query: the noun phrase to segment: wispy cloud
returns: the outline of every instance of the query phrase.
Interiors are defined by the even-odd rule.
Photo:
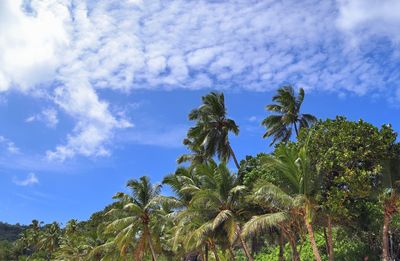
[[[57,125],[59,121],[58,119],[58,115],[57,111],[53,108],[49,108],[41,111],[41,113],[34,115],[31,116],[25,119],[25,122],[30,123],[35,121],[39,121],[44,123],[47,127],[51,128],[55,128]]]
[[[39,181],[35,173],[29,173],[26,178],[22,179],[19,179],[15,177],[14,176],[13,181],[14,183],[19,186],[31,186],[39,183]]]
[[[47,98],[75,120],[75,126],[64,142],[46,153],[49,159],[65,160],[76,155],[93,156],[110,155],[109,145],[116,131],[132,127],[129,119],[111,112],[109,102],[98,96],[98,89],[116,90],[123,93],[138,89],[169,89],[176,88],[195,89],[212,87],[221,89],[238,88],[254,91],[270,90],[284,83],[295,83],[311,90],[364,95],[370,93],[400,100],[400,92],[397,88],[400,77],[398,73],[400,50],[398,46],[400,4],[395,0],[388,0],[383,3],[373,0],[356,0],[252,1],[108,1],[83,1],[73,2],[68,0],[32,1],[5,0],[0,3],[0,28],[2,35],[0,42],[0,90],[5,91],[13,88],[24,93],[38,93]]]
[[[248,121],[253,123],[259,121],[258,117],[256,116],[252,116],[248,118]]]
[[[6,146],[5,147],[6,149],[9,153],[14,154],[18,154],[20,151],[20,149],[16,146],[14,142],[8,139],[3,136],[0,135],[0,145]]]

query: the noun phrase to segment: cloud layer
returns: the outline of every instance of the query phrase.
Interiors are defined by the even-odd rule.
[[[237,88],[254,91],[271,90],[284,83],[295,83],[311,90],[336,92],[340,94],[353,93],[360,95],[371,93],[395,100],[400,98],[400,91],[394,87],[399,81],[399,58],[400,4],[395,0],[378,1],[372,0],[355,0],[321,1],[315,0],[255,1],[185,1],[181,0],[167,1],[71,1],[67,0],[23,1],[6,0],[0,3],[0,91],[7,91],[13,89],[51,100],[62,110],[76,120],[76,125],[64,143],[47,152],[48,158],[62,160],[78,155],[92,156],[109,154],[108,144],[116,130],[132,127],[129,119],[113,114],[107,101],[99,97],[99,90],[109,89],[123,94],[138,89],[211,88],[228,89]]]

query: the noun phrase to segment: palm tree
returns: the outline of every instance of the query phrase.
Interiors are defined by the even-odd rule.
[[[203,240],[199,238],[196,240],[197,246],[189,246],[186,235],[187,235],[198,228],[197,223],[193,217],[187,218],[191,215],[184,215],[188,212],[187,210],[193,197],[193,192],[198,190],[201,185],[201,181],[199,176],[195,174],[195,168],[203,163],[198,162],[187,168],[185,167],[178,167],[175,173],[165,176],[162,183],[169,185],[176,196],[175,198],[176,206],[179,206],[181,212],[176,212],[174,219],[173,236],[171,241],[172,249],[176,252],[181,253],[185,256],[189,255],[192,256],[198,256],[200,252],[198,248],[199,245],[204,245],[207,253],[208,247],[207,240]],[[208,255],[204,254],[206,257],[206,261]],[[184,253],[186,249],[188,253]]]
[[[267,167],[273,168],[280,173],[282,178],[287,182],[288,187],[284,188],[289,196],[291,193],[295,198],[295,206],[298,206],[305,226],[308,232],[310,241],[316,261],[321,261],[321,257],[318,250],[314,235],[314,232],[312,223],[313,217],[316,207],[314,200],[314,198],[319,180],[316,174],[313,170],[311,166],[310,160],[306,152],[307,142],[302,148],[296,148],[295,144],[281,145],[275,150],[273,158],[265,158]],[[270,194],[271,197],[276,197],[276,190],[272,190]]]
[[[194,217],[191,219],[197,219],[200,223],[199,227],[190,234],[190,238],[195,238],[195,242],[200,238],[207,239],[213,252],[215,252],[215,248],[211,240],[223,232],[227,236],[229,243],[228,250],[230,250],[236,241],[240,244],[249,260],[253,260],[247,245],[241,235],[241,215],[244,209],[242,198],[245,187],[239,184],[237,177],[231,174],[223,163],[218,165],[211,160],[208,165],[199,165],[195,170],[196,176],[200,177],[201,183],[199,187],[187,187],[182,188],[183,191],[190,190],[193,192],[189,207],[184,215]]]
[[[267,110],[277,114],[269,116],[262,121],[262,123],[267,129],[267,130],[263,137],[265,138],[273,136],[273,139],[271,145],[278,141],[287,142],[292,135],[292,129],[294,128],[297,137],[301,128],[308,128],[317,120],[316,117],[310,114],[301,114],[300,112],[301,106],[304,100],[304,89],[300,87],[298,96],[296,97],[293,87],[289,85],[290,86],[284,86],[278,89],[277,94],[271,99],[277,104],[271,104],[266,106]]]
[[[38,220],[34,219],[31,224],[29,229],[30,231],[30,237],[31,245],[32,245],[34,250],[36,250],[38,246],[39,242],[40,238],[39,240],[41,229],[41,224],[43,224],[43,222],[39,222]]]
[[[153,240],[154,236],[151,231],[151,223],[154,212],[158,210],[158,201],[161,188],[161,185],[152,185],[148,177],[144,176],[138,180],[134,179],[128,181],[127,186],[131,191],[131,195],[120,192],[115,195],[114,198],[120,201],[122,208],[115,208],[108,212],[109,215],[116,215],[117,219],[111,222],[106,228],[106,233],[115,233],[114,244],[119,247],[122,256],[124,255],[127,249],[136,241],[133,247],[133,254],[136,260],[142,260],[146,248],[149,248],[153,261],[157,260],[154,242]]]
[[[296,232],[299,232],[300,222],[299,224],[301,209],[297,204],[297,198],[290,195],[289,194],[273,184],[268,182],[261,182],[253,189],[253,193],[248,198],[248,202],[257,204],[263,208],[265,214],[255,215],[243,226],[242,237],[255,236],[262,231],[275,227],[279,230],[280,237],[284,235],[287,238],[292,250],[292,261],[299,261],[300,257],[297,250],[296,237]],[[283,246],[280,246],[280,260],[283,260]],[[283,241],[281,237],[279,241]]]
[[[85,259],[90,251],[91,247],[90,242],[88,235],[85,235],[80,223],[76,219],[72,219],[67,222],[64,233],[61,237],[59,247],[56,253],[56,260],[62,260],[81,261]]]
[[[384,214],[383,235],[382,260],[386,261],[393,260],[390,256],[389,249],[389,239],[388,241],[389,228],[393,215],[399,212],[399,202],[400,196],[399,192],[400,186],[400,158],[396,158],[387,161],[384,165],[383,172],[383,189],[384,187],[383,200]]]
[[[212,92],[202,97],[203,104],[199,107],[191,111],[188,119],[196,121],[196,125],[190,128],[187,135],[188,140],[194,143],[189,146],[189,150],[195,148],[200,150],[204,150],[205,155],[209,158],[212,158],[216,154],[221,161],[226,162],[232,157],[237,168],[239,169],[239,163],[229,142],[229,131],[237,135],[239,134],[239,129],[234,120],[227,118],[227,111],[225,105],[223,93]]]
[[[194,166],[198,164],[205,164],[210,158],[205,152],[204,147],[196,143],[193,139],[185,138],[183,142],[183,144],[187,146],[191,152],[190,154],[184,154],[180,156],[177,160],[177,163],[180,164],[186,162],[190,162],[192,166]]]
[[[197,191],[201,184],[201,177],[197,175],[195,169],[197,168],[192,168],[178,167],[176,171],[172,174],[165,176],[163,180],[163,184],[170,186],[172,190],[175,194],[177,196],[176,200],[180,202],[182,208],[188,208],[191,200],[193,196],[193,191]]]
[[[73,234],[77,232],[78,228],[78,221],[76,219],[72,219],[68,221],[65,228],[65,233],[68,234]]]
[[[51,224],[46,226],[44,230],[44,232],[41,236],[39,242],[40,249],[44,250],[46,252],[48,260],[51,260],[52,255],[54,251],[58,248],[61,234],[61,230],[59,225],[56,221]]]

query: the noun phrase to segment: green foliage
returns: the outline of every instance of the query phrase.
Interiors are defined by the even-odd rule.
[[[340,228],[339,230],[335,229],[333,234],[335,241],[334,246],[335,260],[342,261],[346,261],[363,260],[365,256],[369,256],[369,260],[375,260],[374,257],[376,254],[370,252],[368,243],[367,243],[361,238],[356,235],[350,235]],[[279,246],[272,246],[265,249],[255,256],[255,261],[265,261],[263,260],[279,261]],[[314,258],[311,246],[308,240],[297,246],[297,248],[300,253],[300,260],[314,260]],[[321,230],[315,233],[316,237],[316,242],[320,250],[322,259],[325,260],[329,260],[326,251],[325,239]],[[291,260],[291,251],[288,242],[285,246],[284,251],[285,260]]]
[[[258,153],[255,157],[251,156],[246,156],[246,158],[240,162],[240,168],[238,174],[239,177],[242,181],[244,185],[251,189],[257,182],[264,181],[270,182],[277,185],[280,181],[279,174],[274,169],[264,167],[266,158],[271,157],[270,155],[263,153]]]
[[[374,187],[378,185],[379,179],[382,169],[382,164],[384,160],[390,157],[391,149],[394,145],[396,135],[393,131],[390,126],[383,126],[380,130],[374,126],[361,120],[357,122],[348,121],[343,117],[338,117],[333,120],[320,121],[310,130],[309,134],[304,131],[300,135],[299,139],[301,143],[305,143],[309,136],[308,148],[308,152],[312,160],[312,164],[320,174],[323,180],[322,189],[320,195],[320,199],[323,205],[333,213],[343,216],[350,217],[355,215],[351,210],[358,199],[365,199],[371,196]]]
[[[15,255],[12,242],[5,240],[1,240],[0,243],[0,260],[13,260],[15,259]]]

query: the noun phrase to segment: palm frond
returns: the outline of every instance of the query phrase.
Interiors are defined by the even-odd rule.
[[[289,218],[286,212],[278,212],[276,213],[266,214],[257,216],[253,216],[243,227],[242,232],[242,236],[246,237],[251,236],[266,230],[267,229],[272,227],[277,226],[281,223],[286,221]]]
[[[214,230],[226,221],[232,218],[233,216],[233,214],[231,210],[221,210],[214,219],[212,224],[212,229]]]

